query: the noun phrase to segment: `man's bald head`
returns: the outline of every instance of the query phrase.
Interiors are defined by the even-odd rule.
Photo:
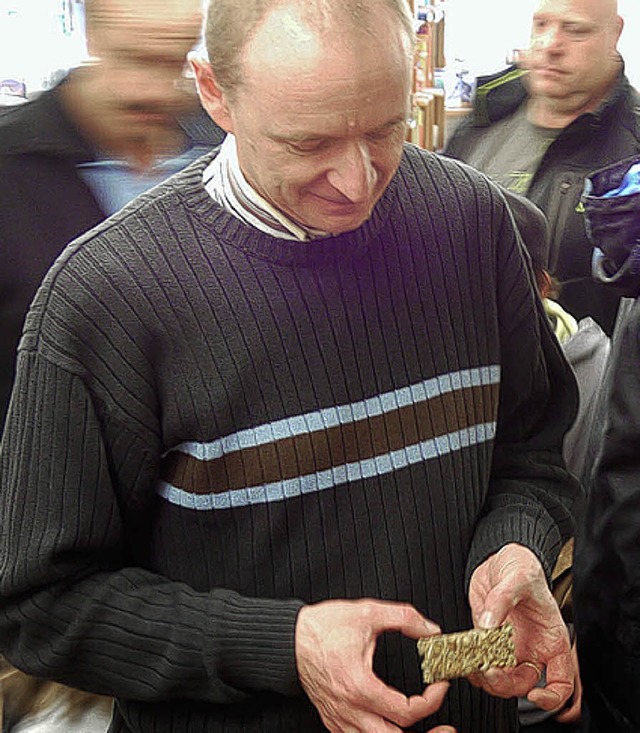
[[[202,25],[202,0],[86,0],[86,30],[87,48],[92,60],[75,74],[64,88],[64,101],[71,114],[87,138],[104,154],[128,159],[140,167],[147,167],[156,157],[172,154],[181,149],[184,137],[177,118],[196,106],[196,96],[185,91],[182,81],[188,53],[200,40]]]
[[[415,38],[409,4],[406,0],[323,0],[210,0],[205,31],[205,39],[210,62],[218,84],[229,94],[243,82],[243,53],[267,16],[276,8],[294,7],[314,33],[338,37],[351,33],[370,34],[372,44],[376,42],[377,24],[381,14],[397,26],[408,41],[405,45],[409,48]]]
[[[127,34],[128,38],[127,43],[150,44],[161,46],[165,41],[173,43],[183,40],[188,43],[189,48],[194,46],[200,37],[203,17],[201,0],[86,0],[85,13],[85,29],[90,55],[100,56],[101,39],[107,34]]]
[[[618,0],[566,0],[559,4],[550,0],[538,0],[535,6],[535,13],[543,12],[550,6],[555,6],[559,9],[563,5],[567,11],[573,10],[577,12],[581,12],[592,18],[596,21],[603,23],[614,22],[618,16]]]
[[[621,70],[621,60],[616,47],[624,24],[618,13],[617,0],[540,0],[534,13],[530,46],[522,65],[529,69],[528,81],[530,96],[529,117],[532,122],[547,127],[565,127],[582,114],[595,110],[615,85]]]

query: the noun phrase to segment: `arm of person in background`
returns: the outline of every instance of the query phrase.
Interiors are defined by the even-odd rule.
[[[485,513],[476,530],[468,563],[469,599],[475,625],[488,628],[509,621],[514,625],[516,655],[520,664],[512,671],[493,670],[472,679],[491,694],[507,697],[525,695],[545,710],[561,708],[573,691],[573,670],[568,632],[549,589],[549,577],[562,543],[573,534],[574,514],[580,511],[582,496],[578,482],[567,472],[562,457],[562,441],[575,416],[577,407],[577,388],[573,374],[550,327],[533,283],[533,276],[509,216],[502,223],[499,270],[504,276],[498,283],[501,318],[502,376],[498,425],[492,467],[492,478],[485,505]],[[547,687],[533,690],[543,666],[547,669]]]
[[[618,333],[614,334],[614,344],[611,356],[611,390],[606,403],[604,436],[592,483],[589,488],[584,522],[577,539],[574,567],[574,615],[584,692],[584,704],[588,733],[611,731],[631,733],[640,729],[640,707],[637,702],[640,691],[640,554],[640,407],[640,301],[636,300],[627,313]]]
[[[588,489],[585,519],[577,536],[574,563],[574,618],[584,690],[585,733],[603,733],[611,730],[632,733],[640,729],[640,709],[638,705],[640,678],[638,627],[640,620],[640,579],[637,549],[640,545],[638,518],[640,511],[640,380],[638,370],[640,359],[640,270],[640,217],[639,156],[635,155],[595,171],[586,180],[583,198],[586,230],[594,247],[593,276],[629,298],[622,300],[612,339],[612,349],[598,412],[603,426],[594,437],[594,454],[598,453],[598,461]]]

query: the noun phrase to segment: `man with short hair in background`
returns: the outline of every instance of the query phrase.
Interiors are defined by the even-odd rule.
[[[586,235],[580,197],[586,176],[595,169],[640,151],[640,97],[627,81],[617,45],[624,23],[617,11],[617,0],[539,0],[533,17],[530,46],[517,66],[478,80],[472,115],[458,126],[445,150],[446,154],[469,163],[514,192],[526,195],[544,211],[550,224],[551,238],[550,258],[546,269],[560,284],[559,303],[577,320],[590,315],[609,335],[612,331],[620,295],[591,277],[592,248]]]
[[[545,709],[561,708],[573,690],[569,639],[547,583],[560,546],[571,533],[579,488],[561,461],[562,438],[576,414],[576,382],[545,317],[519,236],[499,187],[468,167],[404,143],[410,103],[414,32],[406,0],[213,0],[205,34],[210,62],[193,61],[203,106],[227,133],[224,144],[70,245],[47,276],[28,315],[0,455],[0,648],[17,667],[116,696],[113,732],[301,733],[389,733],[406,729],[437,732],[510,733],[518,729],[515,695],[525,695]],[[422,685],[415,639],[445,631],[513,625],[516,667],[480,671],[471,679]],[[534,687],[546,669],[546,686]]]
[[[3,425],[13,382],[16,353],[26,312],[45,273],[67,243],[122,207],[129,200],[181,168],[222,139],[224,134],[200,108],[193,83],[183,77],[188,54],[201,37],[202,11],[200,0],[88,0],[84,1],[86,42],[91,61],[71,70],[59,84],[19,107],[11,107],[0,119],[0,431]],[[110,701],[106,698],[91,698],[41,679],[37,680],[1,666],[5,728],[70,733],[98,732],[105,716],[110,716]]]
[[[201,0],[87,0],[85,6],[87,47],[91,60],[71,70],[59,84],[20,107],[13,108],[0,118],[0,240],[2,251],[0,278],[0,429],[4,420],[14,375],[15,356],[25,314],[43,276],[65,245],[119,209],[133,197],[168,176],[223,139],[223,133],[199,107],[195,90],[183,76],[188,52],[200,41],[202,16]]]

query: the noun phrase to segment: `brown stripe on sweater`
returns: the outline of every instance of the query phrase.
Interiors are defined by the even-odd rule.
[[[162,462],[161,478],[175,487],[194,494],[219,493],[291,479],[372,458],[476,425],[495,420],[496,401],[498,386],[494,384],[461,389],[368,418],[235,451],[211,460],[205,460],[177,451],[170,452]]]

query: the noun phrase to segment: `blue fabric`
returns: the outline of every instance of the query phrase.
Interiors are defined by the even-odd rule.
[[[609,198],[617,196],[625,196],[640,192],[640,163],[636,163],[630,167],[624,176],[620,185],[616,188],[606,192],[601,196],[604,198]]]
[[[133,199],[185,167],[201,155],[210,150],[210,145],[195,145],[178,156],[159,162],[147,172],[141,173],[131,168],[124,160],[102,160],[80,164],[76,167],[78,174],[90,189],[107,216],[114,214]]]
[[[637,297],[640,293],[640,157],[636,154],[631,157],[597,170],[586,179],[582,200],[584,207],[586,232],[593,246],[592,271],[594,279],[607,284],[615,285],[618,292],[629,297]]]

